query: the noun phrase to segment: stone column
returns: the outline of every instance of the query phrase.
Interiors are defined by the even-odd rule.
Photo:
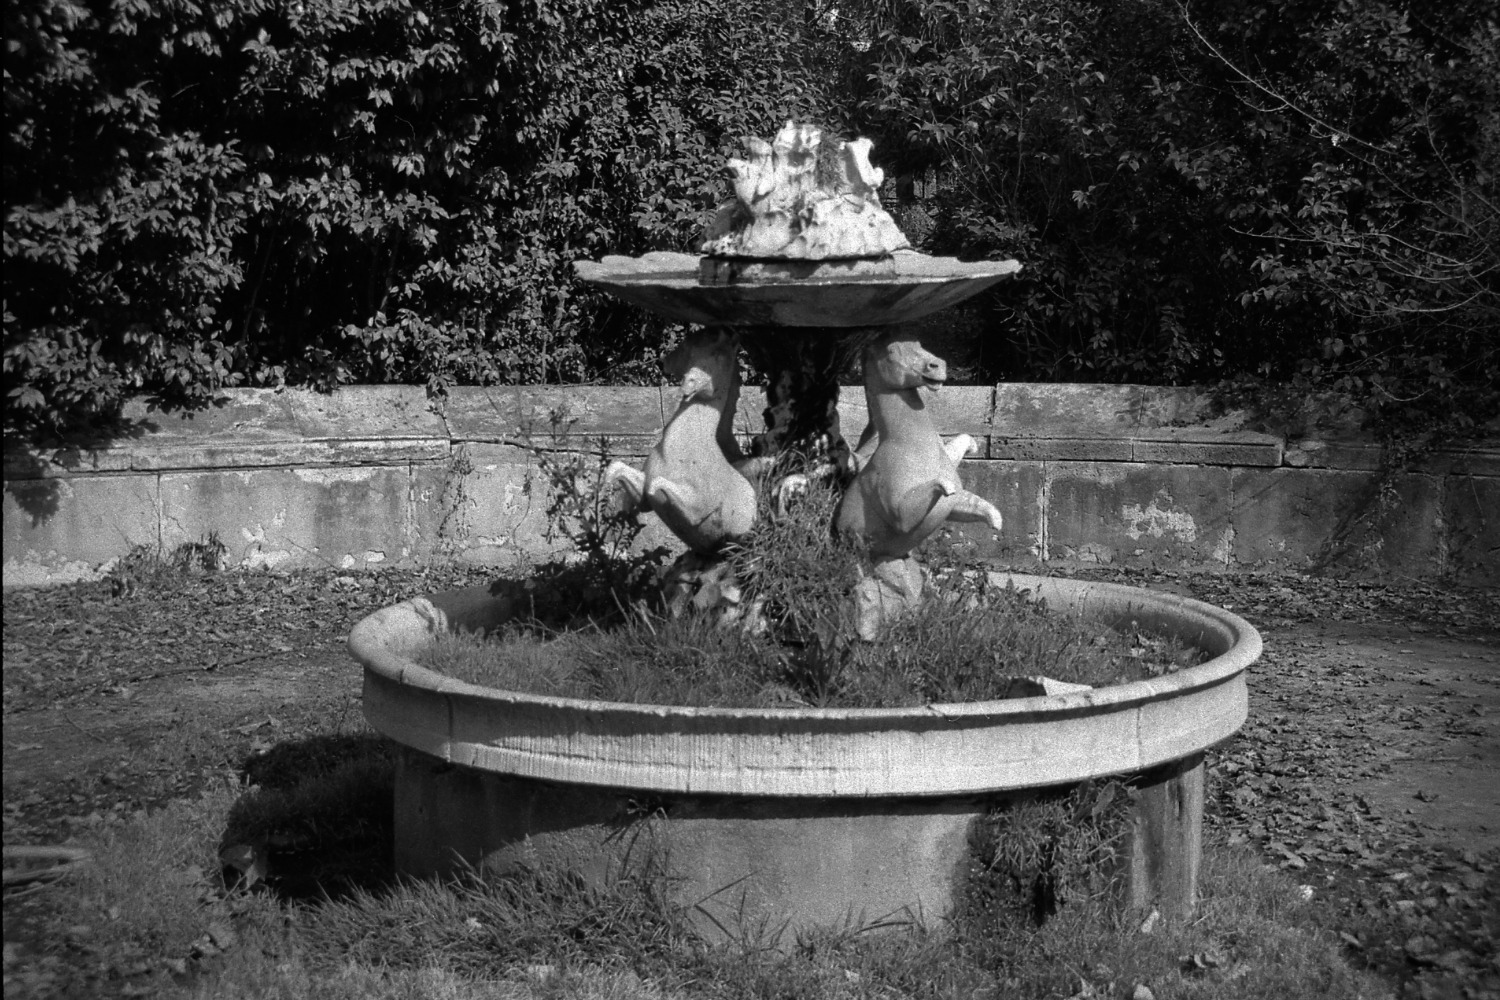
[[[842,482],[854,474],[850,445],[844,440],[838,420],[839,375],[880,332],[879,328],[797,328],[751,327],[742,334],[742,343],[753,364],[767,376],[765,430],[752,440],[751,457],[765,460],[765,465],[787,456],[794,460],[783,472],[834,470]]]
[[[1191,917],[1196,907],[1202,852],[1202,827],[1205,787],[1204,755],[1200,752],[1143,773],[1137,785],[1137,798],[1131,829],[1127,907],[1142,914],[1156,908],[1165,919],[1182,921]]]

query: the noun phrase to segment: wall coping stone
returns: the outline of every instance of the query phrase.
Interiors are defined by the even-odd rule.
[[[137,399],[127,404],[123,416],[135,433],[93,447],[34,455],[5,454],[4,475],[6,482],[94,474],[299,466],[390,465],[443,460],[461,443],[508,443],[534,446],[595,451],[600,437],[620,446],[620,454],[640,454],[655,439],[671,410],[670,394],[661,387],[561,386],[456,387],[440,408],[429,404],[424,388],[414,386],[349,386],[329,394],[299,389],[236,389],[223,391],[211,407],[193,412],[162,412]],[[1293,437],[1250,428],[1243,412],[1212,414],[1206,394],[1184,387],[1010,383],[994,386],[948,386],[929,398],[944,433],[969,433],[977,439],[977,458],[1141,462],[1360,470],[1379,469],[1383,453],[1380,445],[1345,428],[1324,436]],[[1413,470],[1436,474],[1500,476],[1500,442],[1459,449],[1440,449],[1420,459]],[[862,388],[846,385],[840,395],[841,428],[847,437],[856,437],[866,421]],[[764,396],[759,388],[745,387],[737,410],[736,431],[745,438],[760,429]]]

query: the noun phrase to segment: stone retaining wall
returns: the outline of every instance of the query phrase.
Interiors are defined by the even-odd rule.
[[[252,567],[361,567],[454,559],[495,565],[547,549],[545,488],[529,443],[567,450],[598,450],[601,437],[615,457],[642,456],[674,404],[663,390],[632,387],[521,387],[456,389],[439,414],[414,387],[355,387],[329,395],[293,390],[234,390],[217,407],[193,414],[163,414],[134,403],[127,413],[135,432],[102,448],[42,459],[6,454],[4,483],[4,585],[62,582],[95,576],[136,545],[169,550],[216,532],[235,564]],[[1354,436],[1283,436],[1247,430],[1242,414],[1212,417],[1205,398],[1191,390],[1133,386],[1003,384],[995,387],[947,387],[932,397],[940,428],[975,436],[979,452],[962,466],[965,484],[1003,510],[1007,528],[996,541],[966,525],[962,533],[982,552],[1021,567],[1062,561],[1219,568],[1329,568],[1342,572],[1449,578],[1472,583],[1500,583],[1500,448],[1439,452],[1393,478],[1379,475],[1380,449]],[[840,418],[851,439],[865,425],[862,389],[845,388]],[[740,428],[747,435],[760,424],[761,393],[746,389],[740,404]]]

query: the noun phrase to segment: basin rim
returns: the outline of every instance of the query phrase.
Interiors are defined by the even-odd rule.
[[[438,633],[456,628],[489,628],[509,617],[505,600],[481,586],[420,597],[381,609],[357,623],[348,640],[349,651],[364,667],[364,709],[371,726],[398,742],[451,763],[535,779],[659,792],[788,796],[952,796],[1045,786],[1143,770],[1188,757],[1233,735],[1248,716],[1245,671],[1262,653],[1262,637],[1246,620],[1212,604],[1129,586],[1016,574],[990,574],[995,581],[1031,591],[1054,607],[1080,611],[1093,618],[1163,629],[1214,654],[1210,661],[1159,677],[1064,695],[900,708],[720,708],[619,703],[507,691],[459,681],[418,665],[411,657]]]

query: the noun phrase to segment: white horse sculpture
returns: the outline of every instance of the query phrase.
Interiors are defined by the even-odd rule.
[[[664,362],[669,375],[680,379],[680,404],[640,471],[618,460],[607,467],[605,480],[622,494],[630,508],[654,511],[671,531],[696,552],[712,553],[725,542],[747,534],[756,520],[757,487],[731,463],[741,457],[731,429],[739,395],[736,336],[722,329],[709,328],[688,337]]]
[[[912,337],[897,332],[884,335],[866,349],[863,362],[865,387],[870,423],[856,452],[869,454],[860,464],[860,471],[844,495],[834,518],[838,532],[866,537],[875,560],[902,558],[946,521],[986,522],[995,532],[1002,529],[1002,515],[993,505],[962,487],[957,466],[972,444],[968,435],[959,435],[943,444],[921,395],[922,388],[936,390],[946,379],[946,363],[926,350]]]

